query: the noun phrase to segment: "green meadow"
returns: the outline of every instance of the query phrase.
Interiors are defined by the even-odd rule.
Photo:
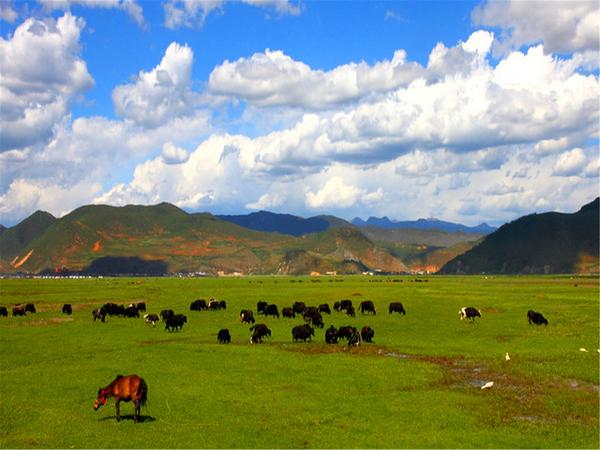
[[[438,276],[416,277],[266,277],[204,278],[4,279],[0,280],[0,304],[9,308],[9,318],[0,318],[0,448],[534,448],[599,448],[599,285],[597,277],[474,277]],[[375,331],[374,342],[350,348],[346,344],[325,345],[323,329],[317,329],[313,342],[292,342],[291,329],[303,320],[256,316],[257,322],[267,323],[273,334],[261,344],[251,345],[249,325],[239,323],[240,309],[255,309],[258,300],[277,304],[280,309],[300,300],[311,306],[343,299],[350,298],[357,308],[355,319],[337,311],[324,316],[325,326],[370,325]],[[98,388],[111,382],[118,373],[141,375],[149,385],[148,398],[140,424],[132,422],[133,404],[121,403],[122,422],[116,422],[114,400],[95,412],[92,407]],[[161,322],[154,329],[141,319],[107,318],[106,323],[92,322],[91,310],[109,301],[122,304],[145,301],[150,313],[170,308],[189,317],[181,332],[166,332]],[[227,310],[191,312],[188,305],[196,298],[227,300]],[[38,313],[12,318],[10,309],[15,303],[35,303]],[[475,306],[483,315],[473,323],[460,321],[458,311],[462,306]],[[529,325],[525,314],[529,308],[543,313],[549,321],[548,327]],[[361,315],[358,309],[361,300],[373,300],[378,315]],[[408,313],[404,316],[387,314],[387,304],[400,300]],[[231,345],[217,344],[218,329],[227,327],[233,336]],[[73,304],[73,316],[61,314],[63,303]],[[491,380],[495,384],[488,390],[480,387]]]

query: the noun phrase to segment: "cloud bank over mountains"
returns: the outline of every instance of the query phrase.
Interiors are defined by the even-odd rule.
[[[526,2],[485,2],[472,11],[473,24],[484,27],[451,46],[441,42],[431,49],[426,66],[411,60],[405,49],[398,48],[389,58],[372,63],[351,61],[328,70],[317,69],[274,48],[215,65],[206,80],[193,80],[194,49],[188,42],[171,42],[153,68],[141,70],[111,92],[116,117],[73,117],[71,105],[95,84],[84,59],[80,36],[86,21],[67,12],[56,20],[27,18],[9,38],[0,38],[0,114],[2,138],[0,144],[0,222],[12,223],[39,208],[60,215],[83,203],[146,204],[167,201],[189,209],[229,213],[268,208],[299,214],[328,211],[346,217],[374,215],[407,218],[435,216],[454,221],[499,223],[532,210],[559,209],[570,210],[598,195],[599,153],[598,7],[591,3],[540,4],[523,15]],[[200,26],[208,14],[227,7],[224,2],[167,2],[165,6],[167,27]],[[282,14],[301,15],[301,7],[284,1],[255,2]],[[113,2],[141,24],[144,13],[130,13],[135,2]],[[241,133],[231,126],[242,119],[250,133]],[[228,108],[237,108],[241,115],[229,115]]]

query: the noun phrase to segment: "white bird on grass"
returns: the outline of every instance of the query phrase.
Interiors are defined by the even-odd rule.
[[[481,387],[482,391],[484,389],[488,389],[492,387],[495,384],[493,383],[495,382],[492,381],[488,382]]]
[[[507,361],[509,361],[511,359],[508,353],[509,352],[506,352],[505,359]]]
[[[588,350],[582,347],[582,348],[579,349],[580,352],[588,352]]]

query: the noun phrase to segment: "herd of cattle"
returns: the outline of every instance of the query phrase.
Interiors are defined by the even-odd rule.
[[[323,314],[331,315],[331,310],[328,304],[324,303],[317,306],[308,306],[303,302],[296,302],[290,307],[283,307],[280,314],[278,305],[260,301],[256,305],[256,315],[288,318],[302,317],[305,323],[292,328],[291,333],[293,341],[303,341],[312,340],[316,328],[324,328]],[[342,339],[346,339],[348,345],[359,345],[361,341],[372,342],[375,332],[370,326],[365,326],[360,329],[349,325],[337,328],[332,325],[325,330],[325,343],[335,344]],[[93,321],[105,322],[107,316],[111,317],[140,318],[140,312],[146,312],[146,302],[124,305],[108,303],[92,311]],[[158,314],[144,314],[144,322],[154,327],[161,319],[165,324],[165,330],[171,332],[181,330],[188,318],[183,314],[177,314],[171,309],[165,309]],[[244,309],[240,311],[239,318],[242,323],[250,324],[250,343],[261,343],[265,337],[271,337],[271,331],[265,323],[256,323],[254,310]],[[197,299],[190,304],[190,311],[223,310],[227,309],[226,301]],[[356,317],[356,310],[351,300],[345,299],[333,303],[333,311]],[[12,309],[12,316],[24,316],[28,313],[36,313],[35,304],[29,303],[24,305],[15,305]],[[460,320],[468,319],[472,322],[482,314],[475,307],[463,307],[459,312]],[[529,324],[548,325],[547,319],[539,312],[528,310],[527,315]],[[360,313],[376,315],[375,305],[371,300],[361,301],[358,307]],[[226,328],[218,330],[217,339],[218,343],[231,343],[230,331]],[[388,313],[407,314],[401,302],[391,302],[388,306]],[[72,306],[64,303],[61,312],[68,315],[72,314]],[[0,317],[8,317],[8,311],[6,307],[0,305]]]
[[[323,314],[331,315],[331,308],[325,303],[318,306],[308,306],[303,302],[296,302],[290,307],[282,307],[281,312],[281,317],[293,319],[298,316],[302,317],[305,323],[292,328],[291,333],[293,341],[301,341],[312,340],[316,328],[324,328]],[[332,325],[325,332],[325,342],[329,344],[338,343],[338,339],[346,339],[349,345],[358,345],[361,341],[372,342],[374,331],[370,326],[364,326],[360,331],[355,327],[349,325],[336,328]],[[255,324],[256,320],[252,310],[245,309],[240,311],[239,317],[241,322],[253,324],[249,329],[252,333],[250,339],[250,343],[261,343],[263,338],[271,335],[271,330],[264,324]],[[257,315],[280,317],[279,308],[276,304],[269,304],[263,301],[258,301],[256,309]],[[355,317],[356,311],[351,300],[345,299],[334,303],[333,310],[339,312],[345,312],[348,316]],[[374,303],[368,300],[360,303],[359,309],[362,314],[376,314]],[[398,302],[390,303],[389,314],[395,312],[406,314],[402,304]],[[219,331],[225,336],[230,336],[227,328]],[[219,338],[219,342],[229,342]]]

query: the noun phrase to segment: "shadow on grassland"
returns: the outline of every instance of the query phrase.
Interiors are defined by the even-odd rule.
[[[162,275],[168,272],[168,264],[163,260],[145,260],[141,258],[132,256],[105,256],[95,260],[86,268],[81,273],[93,275],[122,275],[126,274],[139,275]]]
[[[148,416],[140,415],[140,416],[138,420],[139,423],[152,422],[157,421],[155,420],[157,419],[152,416]],[[114,416],[108,416],[98,419],[98,421],[115,420],[116,422],[116,415],[112,415]],[[121,415],[121,420],[132,420],[133,422],[134,416],[132,415]]]

